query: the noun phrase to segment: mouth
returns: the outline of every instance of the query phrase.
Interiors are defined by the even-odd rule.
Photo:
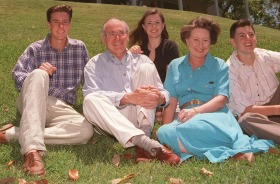
[[[247,43],[243,45],[245,45],[245,47],[252,47],[254,45],[251,43]]]

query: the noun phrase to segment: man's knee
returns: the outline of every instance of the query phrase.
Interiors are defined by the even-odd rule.
[[[93,126],[86,120],[84,120],[83,124],[82,124],[80,132],[81,132],[80,139],[80,143],[84,144],[88,142],[92,137],[94,132]]]

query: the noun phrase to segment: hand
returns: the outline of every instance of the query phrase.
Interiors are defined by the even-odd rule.
[[[51,76],[57,69],[57,68],[53,66],[49,63],[48,62],[44,62],[44,64],[43,62],[39,68],[40,69],[45,71]]]
[[[143,107],[148,109],[152,109],[157,107],[164,97],[161,93],[156,87],[150,86],[142,86],[138,88],[134,91],[134,94],[138,97],[135,99],[137,99],[135,104]]]
[[[137,45],[133,45],[129,50],[131,52],[135,54],[142,54],[143,52],[141,49],[141,47]]]
[[[197,113],[198,112],[193,109],[184,109],[180,111],[178,115],[178,118],[179,122],[183,123],[184,122],[190,119],[197,114]]]

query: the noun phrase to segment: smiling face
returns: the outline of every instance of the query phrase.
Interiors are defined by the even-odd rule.
[[[204,59],[208,52],[211,44],[210,35],[209,31],[205,29],[201,28],[196,28],[192,30],[190,35],[189,38],[186,39],[186,43],[189,49],[190,53],[190,57],[192,57],[198,59]]]
[[[164,24],[161,18],[158,14],[150,14],[152,15],[148,15],[145,20],[143,25],[142,26],[143,28],[146,32],[148,36],[148,37],[152,38],[156,38],[161,37],[161,34],[165,25]]]
[[[54,12],[56,13],[52,13],[51,16],[50,22],[48,22],[48,28],[50,29],[51,35],[51,39],[59,40],[64,41],[67,39],[67,36],[69,32],[71,25],[71,21],[69,15],[65,12]]]
[[[126,48],[128,44],[129,39],[128,32],[128,28],[125,23],[119,20],[115,19],[111,19],[104,24],[103,29],[103,33],[102,38],[103,42],[106,46],[110,53],[114,55],[120,60],[122,59],[126,52]]]
[[[243,27],[240,27],[236,29],[236,32],[234,38],[232,38],[231,37],[230,42],[235,49],[236,49],[239,54],[248,54],[253,53],[253,52],[256,47],[257,39],[256,41],[256,36],[254,31],[251,26],[247,26]]]

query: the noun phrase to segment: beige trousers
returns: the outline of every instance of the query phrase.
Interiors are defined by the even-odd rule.
[[[255,134],[258,138],[273,140],[275,143],[280,144],[280,116],[268,116],[268,117],[261,114],[255,113],[247,113],[240,117],[238,121],[242,129],[246,134],[251,135]],[[278,85],[278,88],[275,93],[270,102],[264,105],[279,105],[280,103],[280,88]]]
[[[150,132],[153,127],[155,115],[155,109],[146,109],[142,107],[133,105],[128,105],[123,108],[116,108],[112,102],[105,96],[97,93],[91,93],[85,97],[83,105],[83,111],[86,118],[94,125],[96,130],[101,134],[103,130],[108,134],[112,135],[125,147],[129,147],[134,146],[129,140],[133,137],[139,135],[143,135],[142,125],[150,124]],[[141,64],[132,81],[133,91],[137,88],[141,86],[146,85],[157,86],[157,80],[158,74],[154,65],[148,64]]]
[[[33,149],[45,152],[46,148],[45,144],[85,144],[92,136],[94,131],[92,125],[80,114],[69,105],[63,101],[52,96],[48,96],[49,84],[49,76],[44,70],[36,69],[28,75],[24,82],[23,86],[16,103],[18,109],[22,115],[20,122],[20,127],[15,127],[6,131],[6,138],[8,142],[14,139],[18,139],[21,146],[21,153],[24,154]]]

